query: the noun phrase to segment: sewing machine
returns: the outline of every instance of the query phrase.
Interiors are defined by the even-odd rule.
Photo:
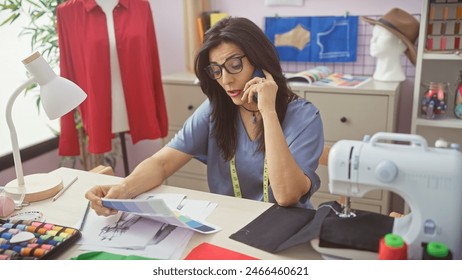
[[[363,141],[356,141],[342,140],[333,145],[330,151],[328,164],[329,180],[329,191],[334,194],[350,197],[361,197],[370,190],[379,189],[389,190],[399,195],[406,201],[410,208],[410,213],[401,218],[396,218],[393,225],[393,233],[400,234],[408,245],[408,259],[422,259],[423,245],[431,240],[445,243],[452,253],[454,259],[462,259],[462,220],[460,216],[462,212],[462,153],[455,149],[429,148],[425,139],[417,135],[380,132]],[[395,144],[391,141],[398,141],[405,144]]]

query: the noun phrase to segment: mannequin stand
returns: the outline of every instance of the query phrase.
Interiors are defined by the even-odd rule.
[[[129,170],[127,152],[126,145],[125,134],[126,133],[122,132],[120,134],[119,132],[120,143],[121,141],[122,154],[124,166],[124,170],[125,176],[128,176],[129,174]]]

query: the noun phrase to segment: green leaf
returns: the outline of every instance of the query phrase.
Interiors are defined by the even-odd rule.
[[[18,12],[17,14],[13,14],[11,15],[0,24],[0,27],[7,24],[7,23],[11,23],[10,24],[16,20],[20,15]]]

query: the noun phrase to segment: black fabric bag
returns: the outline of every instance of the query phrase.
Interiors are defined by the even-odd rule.
[[[332,201],[321,204],[317,210],[291,207],[282,207],[278,205],[274,205],[264,212],[251,222],[238,231],[232,234],[229,238],[263,250],[268,252],[275,253],[300,244],[306,243],[315,238],[320,238],[320,247],[325,247],[348,248],[373,251],[378,251],[378,242],[383,235],[392,231],[393,223],[393,218],[380,214],[372,213],[364,211],[357,211],[357,217],[353,218],[340,218],[336,213],[341,212],[341,207],[336,201]]]
[[[351,218],[343,218],[336,215],[328,215],[324,220],[321,227],[319,239],[319,247],[340,248],[345,248],[378,252],[380,240],[385,234],[392,233],[394,218],[381,214],[366,211],[356,210],[354,211],[355,217]],[[337,211],[341,211],[340,205],[336,205]]]

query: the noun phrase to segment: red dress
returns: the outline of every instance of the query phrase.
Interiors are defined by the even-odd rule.
[[[69,0],[59,5],[57,9],[57,21],[58,39],[60,54],[60,75],[73,81],[87,93],[88,97],[79,107],[84,127],[89,137],[88,151],[97,154],[111,151],[113,135],[111,125],[111,81],[109,40],[105,15],[103,11],[94,0]],[[143,139],[154,139],[165,137],[168,132],[168,120],[161,78],[160,63],[153,19],[149,2],[145,0],[120,0],[113,12],[114,25],[119,63],[131,137],[134,144]],[[61,132],[59,146],[59,154],[63,156],[74,156],[80,154],[77,132],[73,112],[61,117]]]

